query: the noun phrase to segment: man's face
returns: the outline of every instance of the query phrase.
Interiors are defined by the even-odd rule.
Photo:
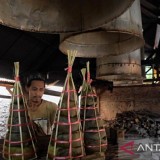
[[[45,87],[45,83],[43,81],[37,80],[33,80],[31,83],[30,87],[28,88],[29,96],[29,101],[34,103],[39,104],[41,103],[41,99],[44,93]]]

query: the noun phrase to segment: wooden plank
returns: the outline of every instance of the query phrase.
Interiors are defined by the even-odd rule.
[[[146,8],[152,11],[156,14],[160,13],[159,12],[159,11],[158,7],[157,7],[151,3],[146,0],[141,0],[140,3],[141,1],[141,5],[142,5]]]
[[[5,87],[13,88],[13,84],[5,83],[0,83],[0,86]]]
[[[61,94],[61,92],[53,91],[54,90],[45,89],[45,90],[44,94],[49,95],[56,96],[60,96]]]
[[[11,99],[11,96],[0,95],[0,99],[1,98]]]

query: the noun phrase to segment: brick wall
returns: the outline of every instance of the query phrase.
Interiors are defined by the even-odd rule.
[[[109,90],[105,91],[99,95],[99,105],[100,109],[101,117],[106,120],[110,120],[115,118],[116,114],[124,111],[135,110],[145,109],[150,111],[154,113],[160,112],[160,86],[144,85],[145,86],[141,86],[121,87],[114,87],[112,94]]]

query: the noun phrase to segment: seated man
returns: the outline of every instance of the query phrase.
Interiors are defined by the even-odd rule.
[[[55,103],[47,101],[42,99],[43,93],[44,95],[45,85],[45,80],[41,74],[37,73],[34,75],[30,75],[27,80],[26,89],[28,97],[27,99],[28,107],[28,114],[31,120],[33,120],[34,124],[34,129],[37,139],[39,139],[41,141],[37,143],[40,152],[41,148],[45,150],[45,142],[42,142],[43,138],[46,141],[45,137],[49,139],[51,137],[46,135],[50,135],[52,130],[54,120],[57,108],[57,106]],[[47,148],[48,146],[47,147],[49,140],[46,145]],[[39,146],[40,143],[43,146]]]

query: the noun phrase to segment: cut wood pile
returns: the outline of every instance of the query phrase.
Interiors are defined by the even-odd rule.
[[[116,116],[116,119],[113,121],[108,121],[107,124],[108,127],[118,130],[124,130],[126,134],[126,136],[133,133],[134,135],[136,132],[137,136],[144,137],[160,137],[160,114],[156,113],[153,113],[147,110],[139,110],[137,111],[128,111],[120,113],[119,112]]]

